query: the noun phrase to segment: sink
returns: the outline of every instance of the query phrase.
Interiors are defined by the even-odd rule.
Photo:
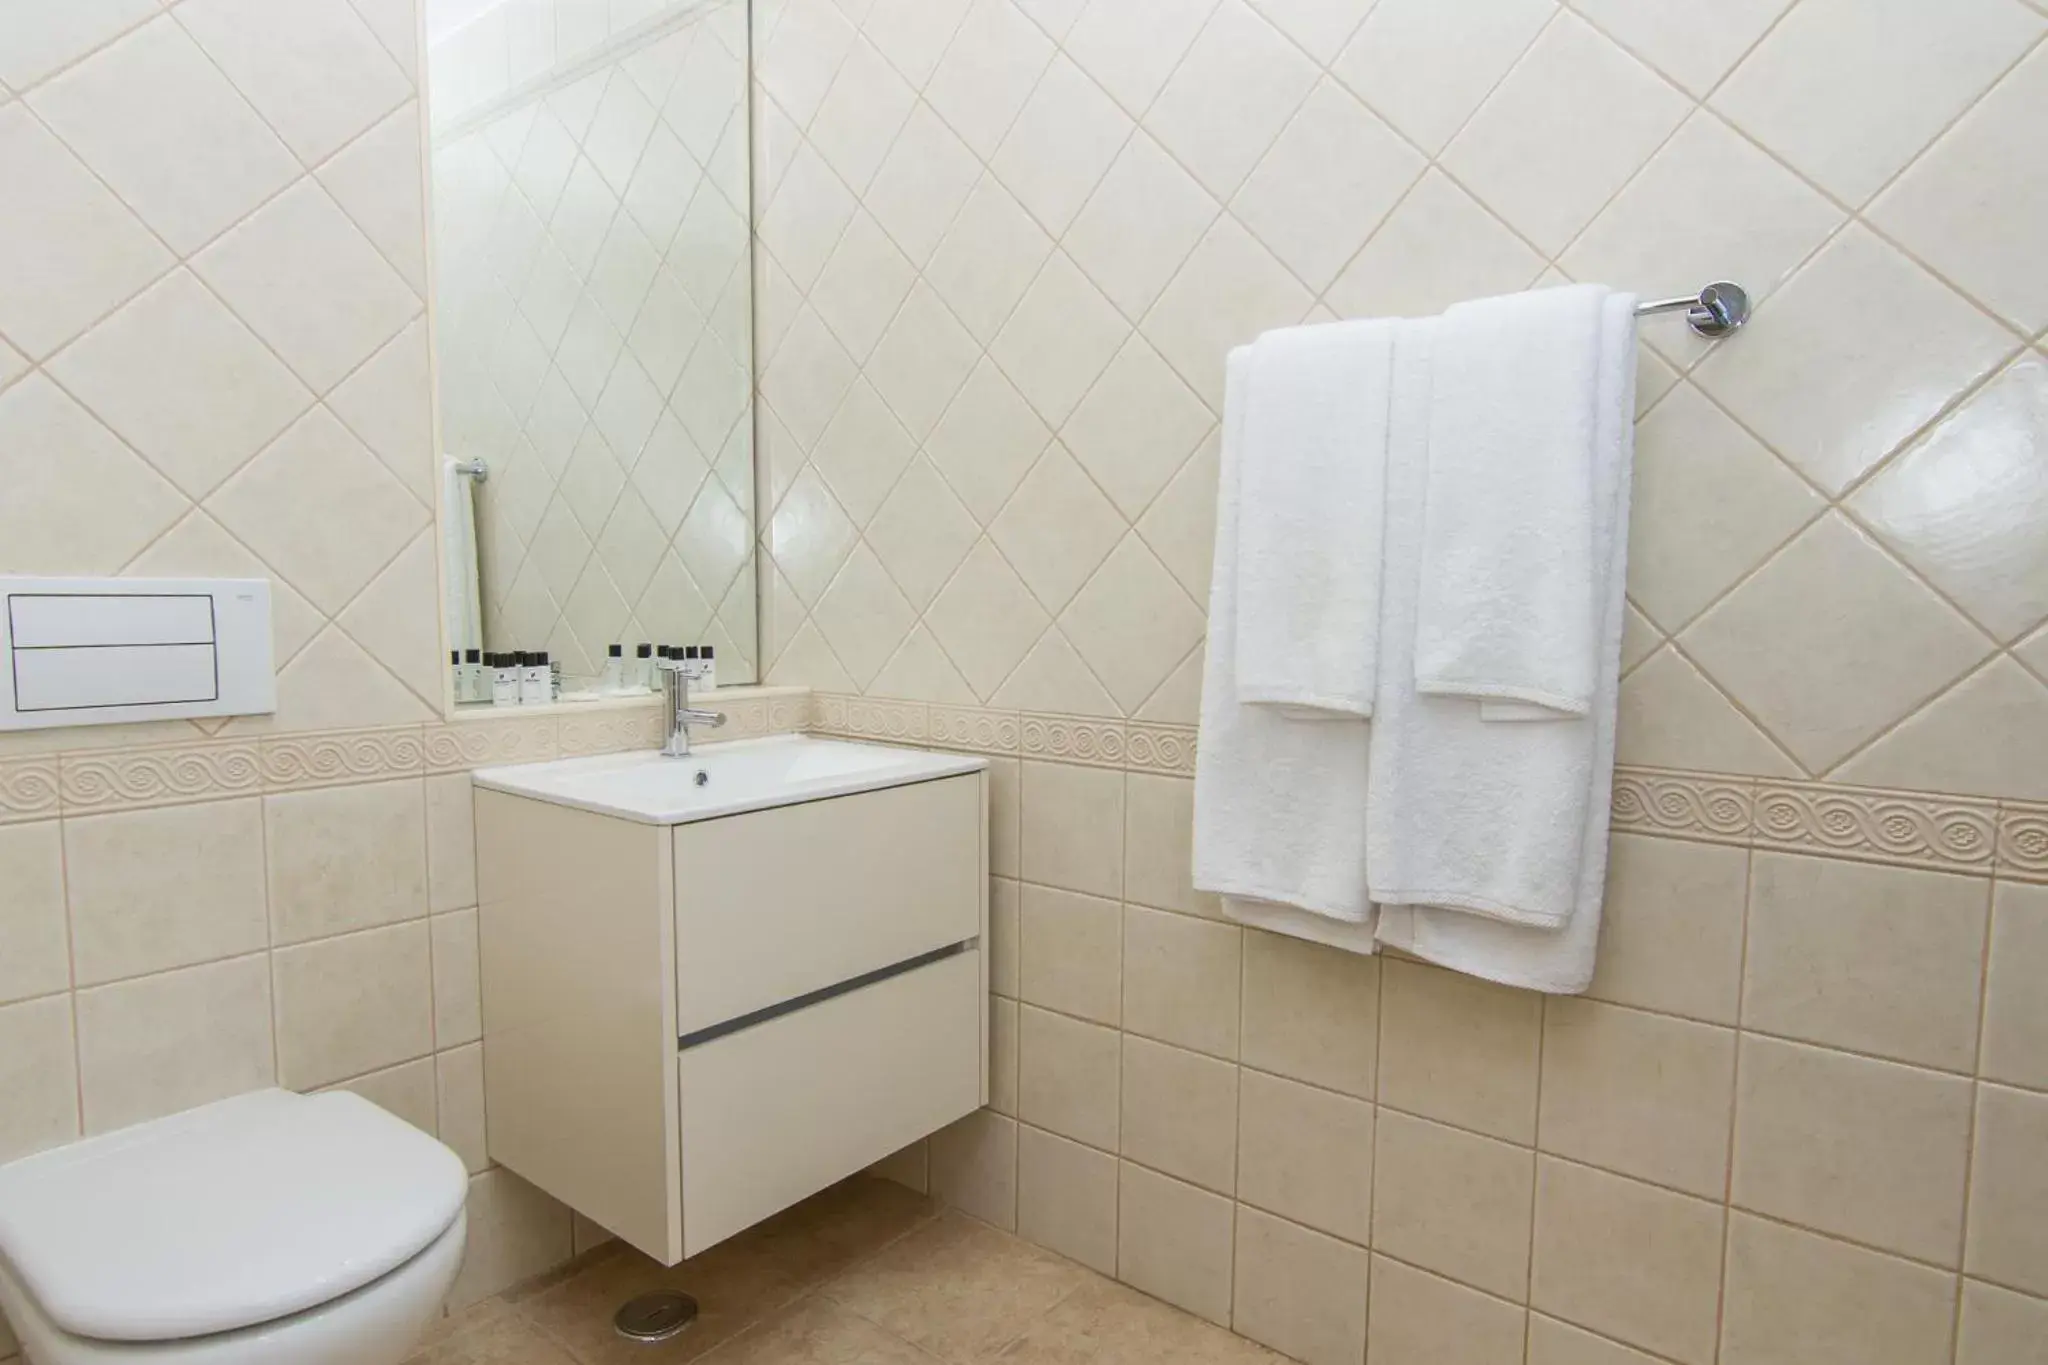
[[[654,825],[675,825],[980,771],[986,766],[984,759],[784,734],[763,739],[713,744],[687,758],[670,758],[646,751],[475,770],[472,781],[479,787]]]

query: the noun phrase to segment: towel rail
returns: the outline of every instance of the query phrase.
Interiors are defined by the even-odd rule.
[[[1746,291],[1733,282],[1721,281],[1710,284],[1697,295],[1642,302],[1635,310],[1639,318],[1684,310],[1690,326],[1695,333],[1708,338],[1722,338],[1739,329],[1750,319],[1750,304]]]
[[[456,462],[455,472],[473,479],[480,484],[488,480],[490,468],[482,458],[474,458],[467,461]]]

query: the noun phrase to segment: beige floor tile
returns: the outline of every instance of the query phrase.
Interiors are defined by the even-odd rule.
[[[806,1286],[817,1284],[892,1243],[936,1216],[936,1205],[913,1188],[893,1180],[857,1176],[838,1183],[733,1238],[739,1248],[779,1266],[791,1279]]]
[[[1241,1205],[1237,1217],[1232,1329],[1310,1365],[1358,1365],[1366,1345],[1368,1253],[1363,1249]]]
[[[801,1292],[797,1280],[772,1258],[728,1242],[670,1269],[628,1248],[595,1253],[596,1261],[563,1281],[507,1297],[548,1336],[567,1345],[580,1365],[669,1365],[695,1359],[792,1301]],[[662,1343],[638,1343],[618,1336],[610,1319],[616,1308],[635,1296],[659,1290],[680,1290],[698,1299],[700,1314],[684,1334]]]
[[[1124,1286],[1094,1279],[1041,1319],[999,1357],[1003,1365],[1281,1365],[1281,1358],[1253,1343]]]
[[[566,1349],[542,1333],[523,1316],[493,1300],[456,1319],[429,1344],[409,1358],[407,1365],[580,1365]]]
[[[835,1301],[953,1365],[970,1365],[1016,1339],[1034,1320],[1090,1279],[1087,1271],[958,1214],[948,1214],[824,1285],[823,1292]]]
[[[931,1365],[932,1356],[822,1296],[811,1296],[712,1351],[704,1358],[707,1365]]]

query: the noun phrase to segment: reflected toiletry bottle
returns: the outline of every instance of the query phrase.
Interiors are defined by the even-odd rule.
[[[655,690],[657,680],[654,666],[653,647],[650,643],[642,642],[635,647],[635,671],[632,677],[639,688],[650,691]]]
[[[700,653],[702,686],[706,690],[715,689],[718,685],[716,675],[715,651],[712,645],[703,645]]]
[[[602,691],[608,694],[616,694],[624,690],[624,668],[623,645],[614,643],[608,646],[601,682]]]
[[[505,707],[517,705],[519,701],[519,678],[513,655],[501,652],[491,655],[491,701],[494,706]]]
[[[551,660],[548,652],[544,651],[541,654],[541,662],[548,667],[549,698],[551,702],[560,700],[563,690],[563,667],[560,660]]]
[[[548,666],[546,652],[532,652],[524,656],[526,661],[521,670],[519,699],[520,705],[544,705],[550,701],[550,670]]]
[[[702,668],[700,652],[698,646],[684,646],[680,651],[685,667],[685,672],[694,684],[702,679]]]
[[[450,657],[452,697],[455,703],[459,704],[469,700],[468,678],[463,669],[460,650],[450,650]]]
[[[467,689],[467,696],[458,696],[458,700],[474,702],[485,702],[490,700],[490,685],[480,649],[465,649],[462,670],[463,684]]]

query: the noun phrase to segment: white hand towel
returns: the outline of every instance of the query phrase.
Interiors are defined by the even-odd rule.
[[[1195,777],[1193,880],[1196,887],[1224,895],[1227,905],[1258,914],[1243,902],[1267,902],[1360,928],[1360,942],[1369,951],[1372,907],[1366,888],[1365,851],[1368,724],[1352,717],[1306,722],[1280,707],[1241,704],[1234,677],[1240,520],[1239,479],[1250,353],[1242,347],[1229,356],[1209,620]]]
[[[1396,322],[1372,320],[1287,328],[1264,333],[1252,346],[1238,465],[1236,694],[1239,701],[1301,708],[1313,718],[1371,715],[1377,665],[1384,488],[1384,444]]]
[[[1572,715],[1586,715],[1595,690],[1600,591],[1592,558],[1593,478],[1600,376],[1620,359],[1604,353],[1600,314],[1610,290],[1581,284],[1459,304],[1445,314],[1437,337],[1414,664],[1417,689],[1425,694],[1529,704]],[[1488,719],[1534,719],[1525,709],[1492,712]]]
[[[1418,432],[1432,399],[1416,396],[1429,361],[1410,346],[1398,351],[1388,473],[1389,514],[1380,683],[1369,766],[1368,851],[1372,895],[1383,904],[1379,940],[1475,975],[1541,990],[1578,991],[1590,979],[1605,866],[1622,614],[1634,383],[1633,296],[1611,295],[1602,304],[1598,421],[1586,515],[1599,621],[1588,715],[1532,724],[1490,724],[1470,699],[1421,695],[1416,684],[1413,653],[1424,571],[1420,510],[1431,456]]]
[[[444,611],[450,649],[482,648],[480,575],[474,501],[474,479],[462,471],[461,463],[451,458],[443,458],[443,516],[441,526],[445,600]]]

